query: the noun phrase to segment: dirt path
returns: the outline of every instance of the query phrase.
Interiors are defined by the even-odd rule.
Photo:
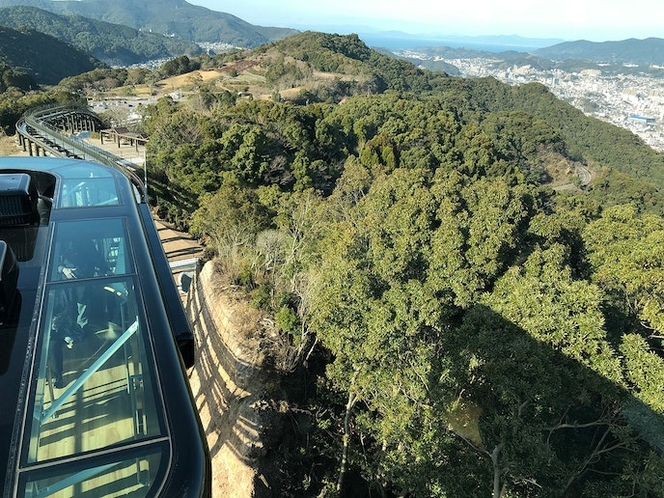
[[[192,237],[186,233],[175,230],[162,221],[155,219],[155,224],[157,228],[165,253],[172,266],[174,279],[180,290],[186,292],[189,286],[182,280],[186,275],[191,282],[193,268],[195,265],[195,260],[203,256],[204,248]],[[178,266],[181,264],[185,266]]]
[[[196,336],[197,348],[195,365],[188,373],[189,381],[210,450],[212,461],[212,497],[250,498],[255,495],[255,483],[266,479],[256,471],[255,463],[264,451],[261,440],[262,417],[261,412],[262,386],[260,369],[255,368],[261,359],[252,357],[252,352],[259,349],[252,337],[262,315],[240,300],[233,299],[226,286],[220,284],[214,263],[207,263],[200,273],[174,271],[175,282],[180,284],[180,277],[187,273],[192,277],[192,286],[187,293],[181,293]],[[203,248],[190,235],[175,230],[160,221],[155,221],[166,254],[171,264],[202,256]]]
[[[8,136],[0,135],[0,156],[2,156],[29,155],[25,152],[24,152],[18,144],[16,137],[12,137]]]

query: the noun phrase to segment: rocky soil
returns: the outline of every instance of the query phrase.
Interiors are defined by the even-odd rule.
[[[266,453],[263,438],[266,428],[270,426],[275,410],[266,403],[266,387],[269,383],[261,366],[264,360],[260,355],[257,333],[262,327],[261,322],[264,318],[261,313],[234,295],[233,290],[224,284],[214,262],[208,262],[194,279],[192,287],[186,298],[186,307],[197,336],[197,360],[189,375],[190,384],[209,444],[213,470],[213,497],[247,497],[272,496],[270,477],[262,474],[259,462]]]
[[[23,151],[19,146],[15,137],[3,136],[0,131],[0,156],[26,155]]]

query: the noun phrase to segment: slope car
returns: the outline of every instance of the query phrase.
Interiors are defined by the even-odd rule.
[[[0,396],[0,488],[4,497],[155,496],[201,497],[211,496],[210,458],[204,434],[187,380],[186,367],[194,363],[193,336],[138,178],[121,169],[74,159],[39,157],[0,157]]]

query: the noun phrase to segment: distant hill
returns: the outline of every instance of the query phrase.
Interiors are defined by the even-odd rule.
[[[524,112],[555,130],[557,145],[569,163],[600,165],[608,172],[603,180],[586,191],[606,201],[608,189],[614,201],[649,196],[652,189],[664,189],[664,156],[648,146],[630,131],[584,115],[582,111],[556,97],[543,85],[535,83],[513,87],[491,78],[455,78],[441,72],[433,73],[370,48],[356,35],[344,36],[312,32],[305,32],[281,41],[239,54],[232,62],[225,62],[224,71],[239,74],[225,79],[222,86],[242,92],[243,86],[259,99],[266,98],[278,91],[281,98],[302,104],[316,102],[340,102],[348,97],[380,94],[389,90],[417,95],[436,95],[446,102],[458,105],[464,120],[483,122],[487,113],[516,113],[509,119],[519,124],[518,113]],[[552,66],[549,60],[518,52],[505,52],[492,55],[507,67],[517,61],[544,68]],[[547,145],[540,152],[536,146],[532,151],[543,156],[529,160],[527,175],[536,176],[538,164],[549,164]],[[264,87],[258,89],[257,76],[264,76]],[[493,133],[503,128],[494,124],[488,129]],[[664,206],[664,200],[658,192],[658,206]],[[244,68],[250,68],[249,77],[245,79]],[[632,179],[627,183],[622,175],[628,175]]]
[[[154,33],[142,32],[130,27],[87,18],[77,15],[59,15],[36,7],[19,6],[15,7],[0,7],[0,24],[15,29],[27,27],[56,38],[92,55],[106,64],[124,66],[141,63],[152,60],[176,57],[185,54],[190,55],[201,53],[202,49],[198,46],[174,37],[167,37]]]
[[[409,62],[418,67],[425,68],[432,71],[441,71],[453,76],[460,76],[461,72],[458,67],[443,61],[434,59],[435,60],[423,60],[406,56],[400,56],[388,51],[377,50],[388,55],[399,57]]]
[[[124,25],[143,31],[173,36],[191,42],[227,43],[235,46],[246,47],[254,47],[286,37],[298,31],[289,29],[254,26],[231,14],[212,11],[203,7],[191,5],[183,0],[143,0],[139,2],[132,0],[78,0],[74,1],[34,0],[0,0],[0,6],[30,6],[40,8],[61,15],[77,15],[110,23]]]
[[[527,65],[542,70],[551,70],[555,65],[551,60],[524,52],[516,51],[493,52],[464,48],[456,48],[445,46],[435,47],[422,47],[412,50],[395,50],[392,55],[402,58],[418,66],[434,71],[443,71],[450,75],[460,75],[459,69],[443,60],[464,59],[474,59],[478,58],[491,60],[491,66],[496,67],[504,66],[506,68],[516,65],[520,66]],[[411,55],[413,51],[426,56],[418,58]]]
[[[87,54],[53,37],[28,28],[17,30],[0,26],[0,61],[14,70],[27,73],[32,76],[37,83],[50,85],[57,84],[61,79],[105,66],[104,64]]]
[[[549,47],[536,50],[533,53],[539,56],[555,60],[581,59],[599,63],[622,64],[655,65],[664,65],[664,39],[657,38],[631,39],[621,41],[593,42],[583,40],[579,41],[561,43]]]

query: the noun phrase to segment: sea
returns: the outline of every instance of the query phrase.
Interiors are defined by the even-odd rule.
[[[369,46],[373,48],[382,48],[390,50],[401,50],[428,47],[442,47],[461,48],[496,53],[508,51],[531,52],[540,48],[551,46],[563,40],[536,39],[513,37],[500,37],[493,39],[485,39],[472,37],[446,38],[420,37],[377,34],[358,34],[362,40]]]

